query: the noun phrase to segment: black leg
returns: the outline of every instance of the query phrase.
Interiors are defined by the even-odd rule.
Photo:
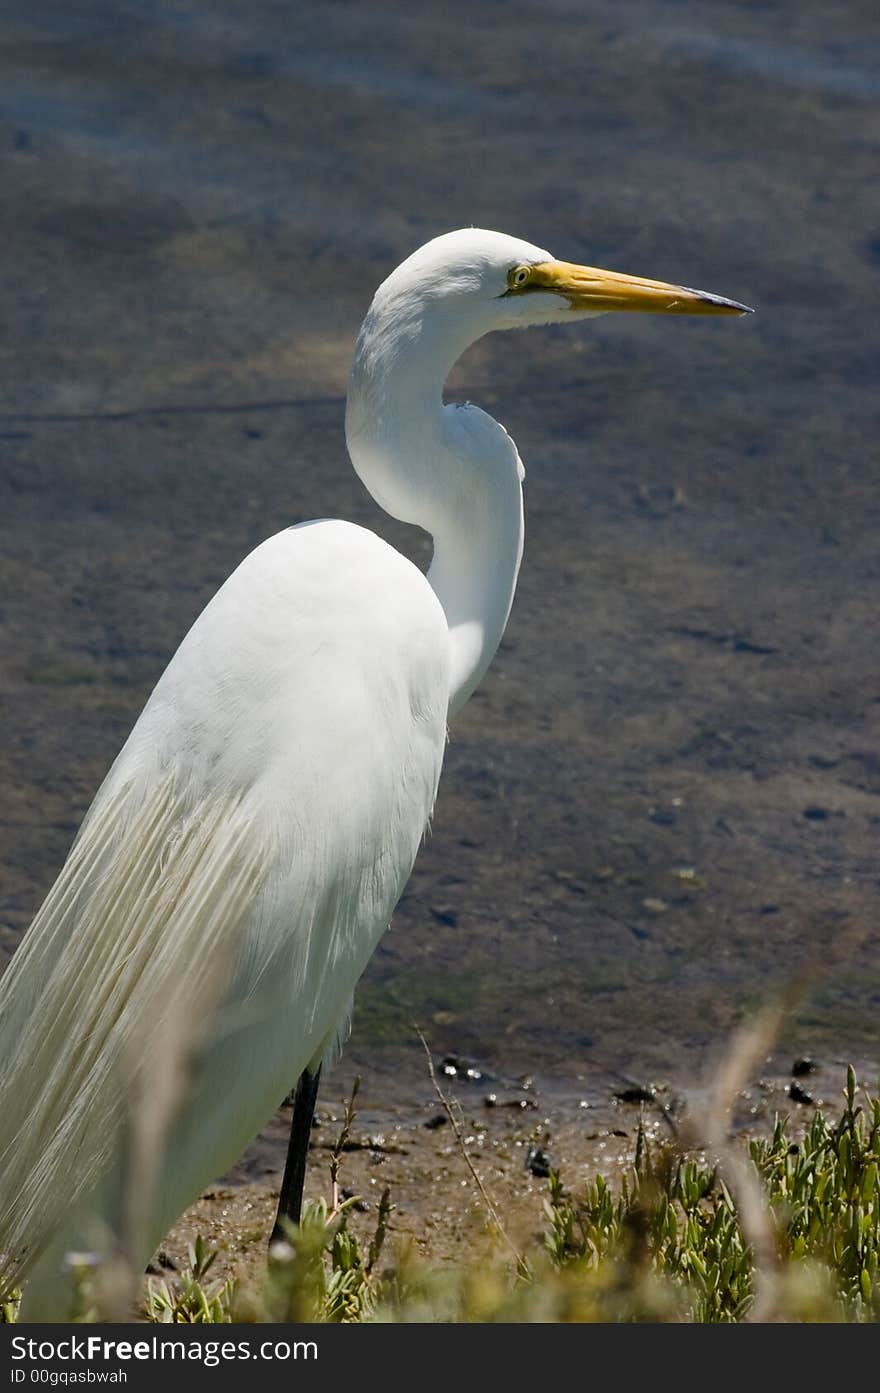
[[[320,1077],[320,1066],[313,1075],[306,1069],[301,1075],[296,1088],[286,1164],[280,1194],[278,1211],[269,1243],[288,1237],[282,1221],[286,1219],[295,1225],[300,1223],[304,1183],[311,1131]]]

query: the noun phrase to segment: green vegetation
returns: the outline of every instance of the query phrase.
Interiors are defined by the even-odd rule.
[[[144,1309],[147,1319],[159,1323],[221,1323],[231,1320],[230,1313],[237,1286],[232,1279],[222,1283],[206,1283],[205,1278],[217,1259],[217,1250],[208,1251],[200,1234],[189,1248],[189,1270],[182,1273],[172,1289],[164,1280],[147,1279]]]
[[[739,1321],[759,1314],[763,1319],[864,1321],[880,1319],[878,1248],[880,1244],[880,1102],[859,1089],[849,1069],[841,1118],[834,1124],[818,1111],[802,1141],[790,1141],[784,1119],[777,1120],[772,1136],[749,1144],[749,1179],[758,1195],[765,1256],[761,1269],[744,1234],[736,1198],[719,1165],[708,1166],[670,1145],[651,1148],[640,1130],[631,1169],[616,1194],[600,1175],[578,1196],[568,1191],[559,1175],[551,1175],[545,1207],[545,1251],[522,1255],[517,1263],[498,1261],[466,1271],[432,1270],[405,1260],[379,1273],[375,1260],[382,1241],[374,1241],[366,1255],[347,1229],[344,1212],[327,1225],[324,1206],[311,1207],[286,1265],[275,1265],[268,1278],[267,1310],[271,1319],[465,1321]],[[266,1319],[258,1304],[245,1310],[231,1303],[232,1319]],[[388,1199],[385,1195],[379,1227],[384,1236]]]
[[[544,1249],[512,1257],[498,1241],[493,1258],[469,1269],[429,1268],[403,1253],[389,1255],[386,1237],[392,1206],[388,1190],[382,1195],[372,1237],[360,1240],[348,1227],[352,1200],[338,1203],[339,1160],[354,1116],[351,1100],[331,1164],[332,1206],[324,1200],[305,1205],[302,1224],[272,1250],[268,1270],[257,1286],[207,1280],[215,1257],[199,1239],[191,1250],[189,1271],[168,1281],[148,1279],[144,1315],[160,1322],[365,1321],[740,1321],[745,1319],[875,1321],[880,1317],[880,1101],[859,1088],[850,1068],[840,1117],[835,1123],[818,1111],[800,1142],[789,1138],[786,1118],[777,1119],[772,1135],[743,1147],[733,1144],[711,1165],[674,1142],[650,1145],[640,1127],[631,1167],[616,1191],[599,1175],[579,1194],[569,1191],[560,1175],[551,1175],[545,1202]],[[82,1319],[93,1318],[92,1304],[82,1296]],[[12,1299],[3,1308],[3,1319],[16,1318]]]
[[[788,1140],[785,1121],[778,1118],[771,1138],[749,1143],[749,1158],[760,1185],[760,1222],[768,1240],[764,1271],[758,1271],[752,1246],[746,1241],[735,1198],[717,1167],[706,1167],[668,1147],[652,1157],[641,1132],[632,1169],[616,1197],[599,1175],[580,1199],[567,1194],[558,1175],[550,1178],[547,1245],[556,1271],[579,1279],[560,1308],[561,1319],[681,1319],[697,1321],[737,1321],[754,1315],[759,1278],[765,1286],[763,1318],[871,1321],[879,1319],[878,1243],[880,1239],[880,1101],[864,1093],[860,1104],[855,1076],[849,1069],[841,1118],[834,1125],[819,1111],[800,1144]]]

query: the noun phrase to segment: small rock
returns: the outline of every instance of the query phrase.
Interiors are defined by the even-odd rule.
[[[814,1060],[808,1057],[803,1057],[795,1060],[792,1065],[791,1070],[792,1077],[802,1077],[815,1072],[818,1066]]]
[[[531,1146],[527,1154],[526,1166],[532,1175],[541,1178],[549,1177],[552,1168],[552,1164],[548,1155],[541,1147]]]
[[[790,1098],[797,1103],[808,1105],[814,1105],[814,1100],[812,1095],[803,1088],[798,1083],[794,1082],[789,1085],[787,1092]]]
[[[660,915],[666,913],[669,907],[667,903],[660,898],[652,897],[647,897],[642,902],[643,907],[649,912],[656,915]]]
[[[430,1130],[436,1130],[448,1124],[448,1118],[445,1113],[437,1113],[424,1122],[424,1127]]]
[[[457,1055],[447,1053],[440,1062],[440,1073],[448,1078],[455,1078],[472,1083],[480,1082],[484,1076],[482,1070]]]
[[[613,1097],[619,1101],[627,1103],[653,1102],[656,1095],[656,1088],[652,1085],[643,1087],[636,1085],[614,1091]]]
[[[805,819],[813,821],[826,820],[830,815],[829,810],[819,805],[810,805],[803,810],[802,815]]]
[[[587,888],[583,881],[578,878],[571,873],[566,871],[556,871],[555,878],[562,883],[569,892],[583,897],[587,892]]]
[[[457,925],[458,920],[457,913],[449,909],[431,907],[430,912],[435,921],[443,925],[453,927]]]
[[[762,655],[768,655],[777,653],[778,649],[774,647],[758,643],[741,636],[734,636],[734,641],[733,645],[734,651]]]
[[[671,869],[669,873],[671,877],[683,883],[695,884],[700,882],[695,868],[690,866],[682,866]]]
[[[499,1096],[496,1092],[484,1096],[484,1107],[505,1107],[514,1108],[521,1111],[536,1110],[538,1106],[537,1100],[533,1098],[507,1095],[508,1096]]]

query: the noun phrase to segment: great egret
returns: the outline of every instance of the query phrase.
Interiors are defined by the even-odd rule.
[[[435,550],[427,577],[372,532],[344,521],[313,521],[279,532],[249,554],[199,616],[160,679],[82,824],[68,858],[0,984],[0,1286],[30,1277],[32,1318],[56,1314],[63,1255],[84,1244],[106,1248],[114,1235],[127,1234],[128,1256],[141,1268],[176,1216],[237,1158],[300,1077],[282,1209],[297,1215],[318,1070],[346,1032],[353,990],[406,884],[434,803],[448,726],[481,679],[498,647],[512,603],[523,545],[522,464],[508,432],[475,405],[443,405],[443,381],[463,349],[487,332],[617,311],[739,315],[746,307],[712,294],[559,261],[540,248],[499,233],[469,228],[440,236],[411,255],[377,290],[358,336],[345,414],[353,467],[382,509],[431,533]],[[190,1076],[168,1083],[174,1039],[186,1042]],[[142,1153],[155,1143],[161,1153],[144,1173]],[[131,1191],[142,1209],[132,1221]]]

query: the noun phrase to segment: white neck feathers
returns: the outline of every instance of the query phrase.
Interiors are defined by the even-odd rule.
[[[347,443],[354,468],[379,505],[392,516],[425,529],[434,539],[434,558],[427,577],[444,608],[453,652],[448,712],[454,716],[480,681],[500,642],[511,606],[523,548],[522,467],[512,440],[498,423],[476,407],[443,406],[442,389],[450,368],[467,346],[490,328],[478,313],[462,314],[460,302],[451,314],[416,293],[396,294],[385,286],[378,293],[360,331],[351,375],[346,416]]]

